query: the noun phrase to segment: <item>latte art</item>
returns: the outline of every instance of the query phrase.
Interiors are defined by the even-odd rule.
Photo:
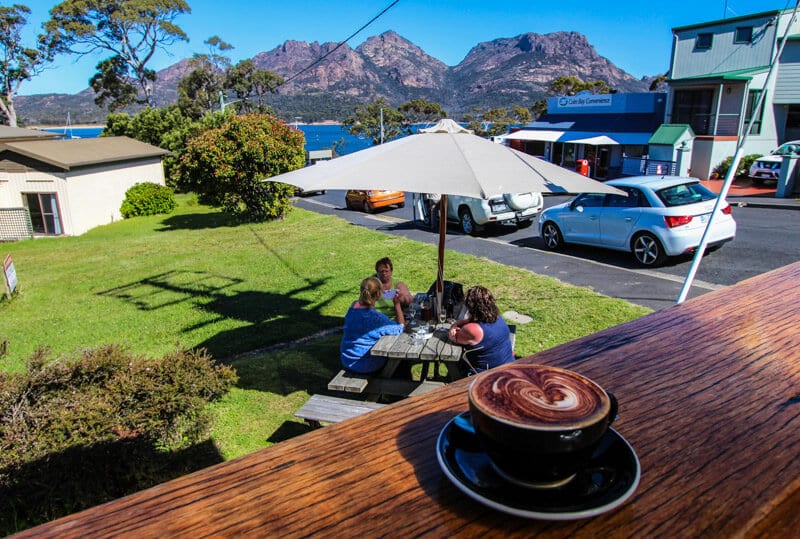
[[[591,381],[573,372],[555,368],[538,366],[515,366],[485,373],[483,379],[476,381],[470,391],[473,402],[487,413],[497,419],[525,426],[561,428],[576,427],[594,422],[608,414],[610,408],[609,399],[603,390]]]

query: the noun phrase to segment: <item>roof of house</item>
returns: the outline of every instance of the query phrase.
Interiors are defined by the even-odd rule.
[[[37,130],[0,125],[0,142],[7,142],[29,140],[43,140],[64,137],[61,134]]]
[[[63,140],[34,140],[15,142],[0,142],[0,150],[7,150],[51,165],[64,170],[69,170],[83,166],[165,156],[171,153],[159,147],[122,136]]]
[[[689,124],[662,124],[656,131],[650,139],[648,144],[653,145],[657,145],[657,144],[674,146],[687,132],[692,137],[694,137],[694,132]]]
[[[757,18],[771,17],[792,10],[782,10],[773,10],[723,19],[710,21],[682,26],[672,28],[673,33],[683,31],[694,29],[701,29],[713,25],[737,23]]]

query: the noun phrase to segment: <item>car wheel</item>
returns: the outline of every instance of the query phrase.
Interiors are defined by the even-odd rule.
[[[372,213],[374,212],[374,208],[366,201],[364,201],[363,206],[363,211],[367,213]]]
[[[459,212],[459,221],[460,227],[463,233],[470,235],[472,235],[478,232],[479,228],[474,221],[472,214],[468,208],[462,208]]]
[[[397,205],[398,208],[404,208],[405,206],[405,202],[402,202]]]
[[[637,261],[644,266],[656,266],[662,264],[666,257],[663,248],[660,242],[656,237],[649,233],[640,233],[632,240],[632,251]]]
[[[523,220],[517,222],[517,227],[520,229],[524,229],[528,228],[533,224],[533,220]]]
[[[546,248],[552,250],[559,250],[564,244],[563,237],[557,225],[551,221],[547,221],[542,228],[542,239]]]

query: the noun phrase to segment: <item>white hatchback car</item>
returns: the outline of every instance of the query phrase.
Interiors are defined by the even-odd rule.
[[[778,181],[784,155],[800,155],[800,140],[787,141],[776,149],[771,151],[769,155],[763,156],[754,161],[749,170],[749,176],[756,184],[762,184],[766,180]]]
[[[605,183],[627,192],[629,196],[584,193],[565,203],[548,208],[541,213],[539,220],[539,233],[547,249],[557,249],[567,242],[631,252],[639,263],[645,266],[654,266],[663,263],[667,257],[690,253],[699,245],[718,196],[704,186],[695,178],[668,176],[640,176],[612,180]],[[714,249],[735,238],[736,228],[729,203],[721,204],[711,230],[708,243],[709,248]]]

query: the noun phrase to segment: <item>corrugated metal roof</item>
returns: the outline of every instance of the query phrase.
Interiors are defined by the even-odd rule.
[[[30,158],[35,159],[65,170],[69,170],[84,166],[163,156],[170,154],[167,150],[123,136],[124,137],[105,137],[81,139],[59,140],[39,140],[2,143],[0,148],[8,150]]]
[[[673,146],[678,141],[688,132],[693,138],[694,132],[689,124],[662,124],[649,140],[648,144],[657,144]]]
[[[747,81],[751,80],[754,75],[767,72],[769,69],[769,65],[730,71],[715,73],[710,73],[675,79],[668,79],[669,83],[709,81],[707,82],[717,81],[736,80]]]

